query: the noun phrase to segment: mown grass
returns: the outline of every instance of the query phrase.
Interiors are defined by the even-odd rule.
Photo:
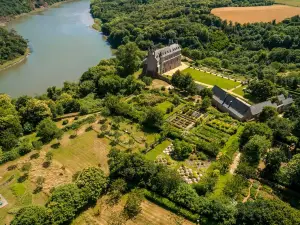
[[[162,154],[164,149],[168,147],[171,143],[169,140],[166,140],[164,141],[146,154],[146,158],[150,160],[155,160],[158,155]]]
[[[245,94],[243,90],[247,87],[245,86],[241,86],[237,88],[232,91],[234,93],[244,97]]]
[[[157,105],[156,104],[156,108],[157,108],[163,112],[166,113],[168,108],[169,108],[174,105],[172,103],[168,101],[165,101],[161,103]]]
[[[183,70],[183,73],[190,73],[193,79],[199,82],[210,85],[216,85],[222,88],[226,89],[230,89],[234,88],[239,85],[240,85],[240,83],[220,77],[207,73],[190,68],[186,68],[188,69]]]

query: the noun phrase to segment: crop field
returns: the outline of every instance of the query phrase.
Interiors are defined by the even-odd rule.
[[[190,68],[187,69],[182,72],[186,73],[190,73],[192,77],[194,80],[205,84],[212,85],[216,85],[224,89],[230,89],[234,88],[240,84],[241,83],[236,82],[232,80],[227,79],[207,73],[197,70]]]
[[[300,14],[300,8],[291,6],[281,5],[274,5],[270,6],[266,6],[246,7],[232,7],[216,8],[211,11],[212,14],[219,17],[224,20],[235,22],[242,24],[248,23],[265,22],[271,22],[275,19],[277,23],[287,18],[289,18]],[[300,4],[300,1],[296,1],[299,2]]]
[[[287,5],[294,6],[298,6],[299,8],[300,4],[300,0],[275,0],[275,3]]]

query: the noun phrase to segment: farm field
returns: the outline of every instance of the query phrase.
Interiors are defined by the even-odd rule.
[[[232,7],[216,8],[211,11],[212,14],[219,17],[224,20],[235,22],[242,24],[248,23],[263,22],[272,22],[274,19],[278,23],[287,18],[289,18],[300,14],[300,8],[291,6],[281,5],[274,5],[270,6],[266,6],[246,7]]]
[[[216,85],[224,89],[226,89],[228,90],[233,88],[241,84],[232,80],[225,79],[221,77],[220,77],[207,73],[197,70],[190,68],[187,69],[182,72],[185,73],[190,73],[194,80],[195,80],[202,83],[210,85]]]
[[[275,0],[275,3],[287,5],[294,6],[298,6],[299,8],[300,4],[300,0]]]

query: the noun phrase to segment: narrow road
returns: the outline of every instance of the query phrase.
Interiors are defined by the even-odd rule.
[[[235,171],[239,163],[241,154],[242,153],[238,152],[235,157],[231,165],[230,166],[229,172],[232,174],[234,174]]]

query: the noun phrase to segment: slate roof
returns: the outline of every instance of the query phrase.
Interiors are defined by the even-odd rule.
[[[275,103],[270,102],[272,101],[266,101],[264,102],[263,102],[253,105],[250,107],[251,113],[252,115],[256,115],[261,113],[264,107],[269,106],[273,106],[271,107],[277,108],[277,104]]]
[[[233,96],[229,94],[225,91],[217,86],[214,86],[212,90],[213,92],[213,97],[215,101],[216,101],[224,107],[226,107],[228,111],[232,113],[238,117],[238,118],[242,119],[248,111],[250,107],[250,105]]]
[[[157,60],[160,56],[164,56],[172,53],[176,51],[180,51],[181,49],[179,45],[177,44],[172,44],[170,45],[160,49],[155,50],[154,55],[155,53],[155,57]]]

